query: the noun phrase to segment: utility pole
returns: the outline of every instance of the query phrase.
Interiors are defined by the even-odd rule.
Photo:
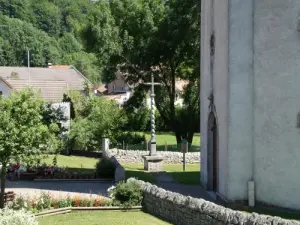
[[[30,52],[28,49],[27,54],[28,65],[29,79],[29,86],[31,83],[31,78],[30,65]]]

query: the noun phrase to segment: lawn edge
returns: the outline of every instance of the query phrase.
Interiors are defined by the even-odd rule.
[[[113,206],[111,207],[69,207],[57,209],[53,209],[45,211],[35,214],[35,215],[37,218],[45,216],[56,215],[69,213],[73,211],[110,211],[108,210],[115,211],[138,211],[142,210],[142,206],[135,206],[126,208],[117,206]]]

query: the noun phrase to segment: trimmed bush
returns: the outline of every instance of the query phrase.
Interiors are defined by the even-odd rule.
[[[103,158],[104,159],[100,159],[96,165],[96,177],[103,178],[112,178],[114,177],[115,169],[114,165],[109,159]]]
[[[116,186],[112,186],[112,187],[108,189],[108,191],[112,200],[114,205],[119,205],[127,207],[136,206],[137,206],[141,205],[143,194],[141,187],[138,183],[133,181],[131,182],[127,182],[121,181],[123,182],[119,182]]]

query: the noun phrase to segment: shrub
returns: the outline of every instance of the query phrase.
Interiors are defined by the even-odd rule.
[[[141,144],[143,142],[147,142],[145,135],[142,135],[138,133],[130,132],[124,132],[120,133],[116,133],[111,139],[112,144],[115,145],[121,144],[122,145],[124,140],[124,143],[127,143],[132,145]]]
[[[109,159],[103,158],[98,161],[96,165],[96,177],[107,178],[112,178],[114,177],[115,169],[114,165]]]
[[[30,204],[27,199],[22,196],[17,196],[11,203],[10,201],[7,205],[9,209],[10,208],[16,210],[26,209],[27,211],[30,207]]]
[[[10,209],[6,208],[1,210],[0,211],[0,224],[3,225],[38,225],[38,223],[34,215],[33,215],[22,210],[17,211]]]
[[[36,209],[40,211],[41,210],[45,209],[49,209],[51,207],[52,197],[47,193],[42,192],[42,193],[38,200],[36,207]]]
[[[60,208],[71,207],[72,205],[72,199],[69,197],[61,199],[58,200],[58,207]]]
[[[114,186],[108,189],[109,194],[110,192],[110,197],[111,197],[114,204],[115,205],[121,205],[127,207],[136,206],[141,205],[141,203],[143,195],[142,190],[139,184],[138,183],[133,181],[127,182],[121,181],[123,182],[118,183],[114,188]]]

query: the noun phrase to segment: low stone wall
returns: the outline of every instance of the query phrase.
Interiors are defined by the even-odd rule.
[[[116,183],[120,181],[125,180],[126,174],[125,175],[125,170],[122,165],[121,165],[116,157],[108,150],[104,151],[103,152],[103,157],[107,158],[108,159],[113,162],[113,163],[115,167],[114,181],[116,182]]]
[[[174,224],[183,225],[194,225],[198,224],[205,225],[257,225],[275,224],[286,225],[300,225],[299,221],[286,220],[281,218],[261,215],[254,213],[250,214],[232,210],[201,199],[184,196],[180,194],[167,191],[152,184],[130,178],[127,182],[134,181],[140,183],[144,192],[143,205],[144,210],[151,214]]]
[[[122,150],[118,149],[109,149],[110,154],[114,155],[119,161],[119,162],[128,163],[142,163],[144,162],[142,156],[145,155],[149,155],[149,151]],[[163,151],[159,151],[158,154],[159,155],[163,157],[163,163],[172,164],[182,163],[183,159],[183,153],[179,152]],[[200,152],[188,152],[190,153],[186,153],[186,163],[191,164],[192,164],[200,163]]]

